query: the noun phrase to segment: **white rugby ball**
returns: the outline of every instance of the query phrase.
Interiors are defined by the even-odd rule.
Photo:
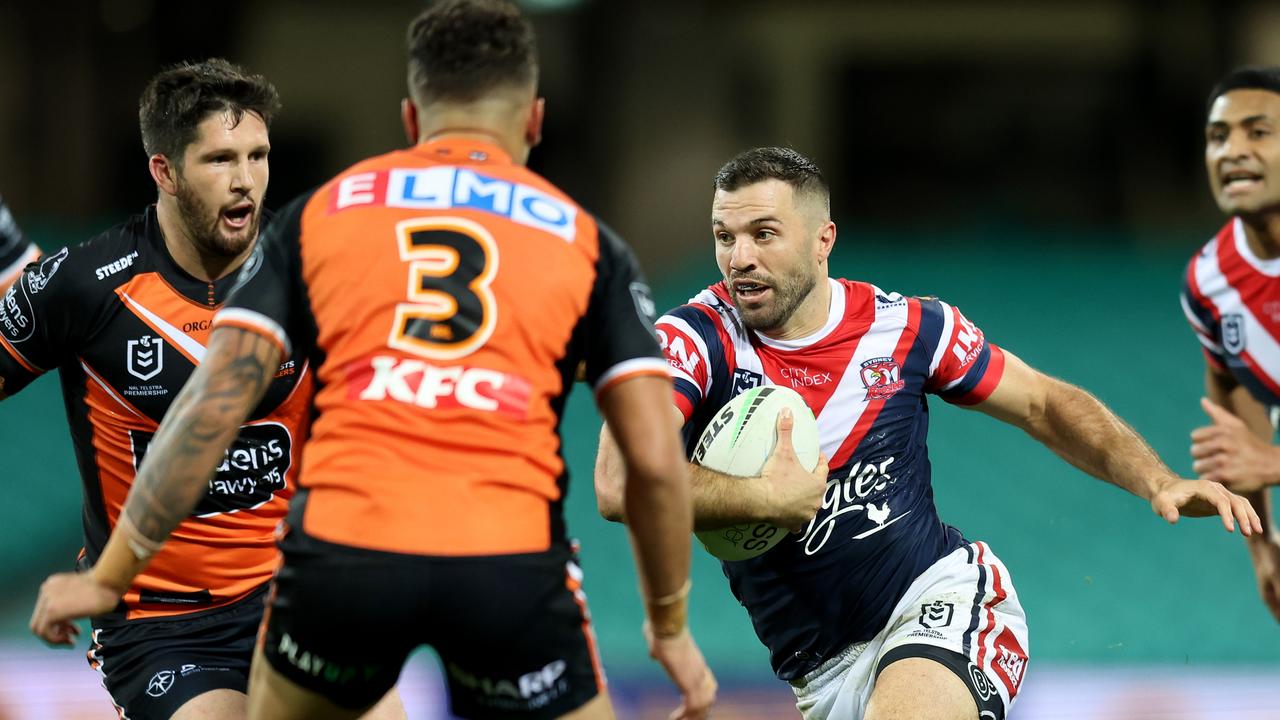
[[[820,453],[818,430],[813,413],[798,392],[781,386],[764,386],[749,390],[734,397],[720,409],[701,435],[691,459],[694,463],[728,475],[742,477],[744,482],[759,475],[776,444],[778,414],[785,407],[791,409],[793,417],[792,443],[801,465],[811,471],[816,467]],[[787,531],[767,522],[740,524],[713,530],[700,531],[695,534],[707,551],[721,560],[736,561],[757,557],[773,547],[787,535]]]

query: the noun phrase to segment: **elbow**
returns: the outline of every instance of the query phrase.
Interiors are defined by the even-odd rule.
[[[623,483],[619,481],[612,481],[602,468],[597,467],[595,475],[595,489],[598,513],[606,520],[613,522],[623,522],[625,505],[623,489]]]

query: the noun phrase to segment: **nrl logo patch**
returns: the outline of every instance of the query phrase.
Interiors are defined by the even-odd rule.
[[[163,350],[164,344],[160,337],[144,336],[136,340],[127,341],[126,366],[129,373],[140,380],[147,381],[158,375],[163,370]]]
[[[1244,350],[1246,343],[1244,319],[1242,313],[1224,314],[1222,321],[1222,336],[1224,349],[1230,354],[1238,355]]]

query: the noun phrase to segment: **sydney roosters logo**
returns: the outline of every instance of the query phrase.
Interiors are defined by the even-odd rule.
[[[905,382],[901,378],[901,368],[898,362],[890,357],[881,357],[868,360],[861,364],[860,376],[867,390],[866,400],[885,400],[891,397],[905,386]]]

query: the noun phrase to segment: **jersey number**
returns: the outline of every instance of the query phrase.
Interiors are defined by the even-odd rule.
[[[467,355],[482,347],[491,335],[496,322],[497,308],[490,286],[498,267],[497,245],[487,230],[472,221],[459,218],[427,218],[401,222],[397,227],[400,260],[409,263],[407,302],[398,304],[389,342],[391,347],[433,359],[456,359]]]

